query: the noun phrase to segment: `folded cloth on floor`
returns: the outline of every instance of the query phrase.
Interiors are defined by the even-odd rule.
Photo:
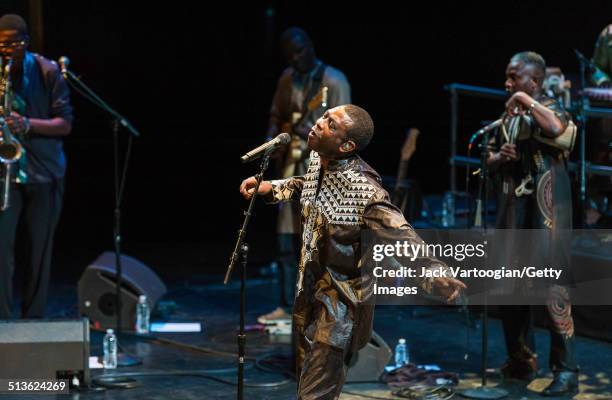
[[[393,388],[397,388],[409,386],[417,384],[425,385],[431,387],[440,387],[442,381],[444,386],[452,386],[457,385],[459,381],[458,373],[442,371],[431,371],[421,368],[414,364],[410,363],[390,372],[386,372],[382,375],[381,380]]]

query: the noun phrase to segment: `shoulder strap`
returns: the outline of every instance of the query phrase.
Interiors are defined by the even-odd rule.
[[[310,82],[310,87],[308,88],[308,92],[304,97],[304,101],[302,104],[302,110],[306,110],[308,104],[312,98],[316,96],[319,91],[321,87],[321,83],[323,82],[323,74],[325,74],[325,69],[328,66],[324,63],[320,63],[317,67],[317,69],[314,73]]]
[[[327,66],[325,63],[321,62],[314,73],[308,91],[304,97],[304,100],[302,106],[303,111],[302,116],[296,125],[300,123],[308,116],[307,107],[309,103],[317,94],[320,90],[325,70]]]

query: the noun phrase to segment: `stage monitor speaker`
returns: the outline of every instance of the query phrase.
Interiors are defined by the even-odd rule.
[[[90,339],[89,334],[89,321],[84,318],[76,320],[34,320],[0,321],[0,352],[2,360],[0,364],[0,378],[5,379],[68,379],[70,384],[75,376],[79,379],[80,386],[88,385],[90,381],[89,366]]]
[[[116,294],[117,282],[115,262],[115,252],[104,252],[90,265],[86,268],[78,282],[78,288],[79,310],[82,315],[89,317],[95,327],[103,329],[116,327]],[[121,324],[122,330],[133,331],[135,322],[136,306],[140,295],[146,295],[151,311],[157,302],[167,291],[163,282],[151,269],[139,261],[129,256],[121,255],[122,276],[121,293]]]
[[[347,374],[346,382],[373,382],[378,381],[390,359],[392,355],[392,350],[378,334],[372,331],[372,336],[368,344],[352,357],[349,363],[349,368]]]

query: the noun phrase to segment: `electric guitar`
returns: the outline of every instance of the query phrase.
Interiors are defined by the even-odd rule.
[[[307,145],[305,140],[295,133],[295,127],[308,117],[313,112],[320,108],[327,108],[328,86],[322,86],[318,93],[308,102],[304,113],[294,112],[292,115],[292,121],[281,124],[281,132],[291,133],[292,139],[286,150],[285,162],[282,171],[282,177],[287,178],[294,175],[296,165],[302,160],[304,152],[307,151]]]

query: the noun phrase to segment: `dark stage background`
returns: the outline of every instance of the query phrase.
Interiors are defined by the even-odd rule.
[[[446,5],[437,2],[401,10],[392,3],[377,2],[367,7],[290,2],[216,3],[196,2],[52,2],[43,2],[44,48],[40,52],[53,59],[65,54],[72,59],[71,68],[143,132],[134,145],[124,202],[124,252],[142,259],[166,279],[224,272],[245,205],[237,191],[241,179],[254,172],[255,165],[241,166],[239,156],[262,141],[267,122],[267,113],[277,78],[284,65],[278,49],[278,37],[285,28],[297,24],[311,33],[319,58],[345,72],[352,86],[354,102],[370,110],[376,124],[376,139],[362,156],[383,174],[395,175],[404,131],[412,125],[423,130],[409,175],[417,179],[426,193],[440,193],[448,188],[449,122],[449,97],[442,86],[453,81],[503,89],[504,69],[510,56],[520,50],[534,50],[543,54],[549,65],[561,66],[566,75],[578,72],[575,47],[590,57],[598,33],[610,20],[612,7],[608,1],[574,2],[570,5],[541,2],[490,2],[485,6],[461,2]],[[57,236],[55,274],[73,281],[96,255],[112,246],[113,180],[112,144],[109,118],[73,92],[76,120],[72,135],[64,141],[70,165],[66,183],[65,207]],[[250,232],[254,264],[271,260],[274,247],[275,210],[259,205]],[[466,98],[460,104],[461,135],[464,141],[484,120],[495,119],[502,109],[502,103]],[[30,10],[27,2],[5,1],[3,9],[27,16]]]

